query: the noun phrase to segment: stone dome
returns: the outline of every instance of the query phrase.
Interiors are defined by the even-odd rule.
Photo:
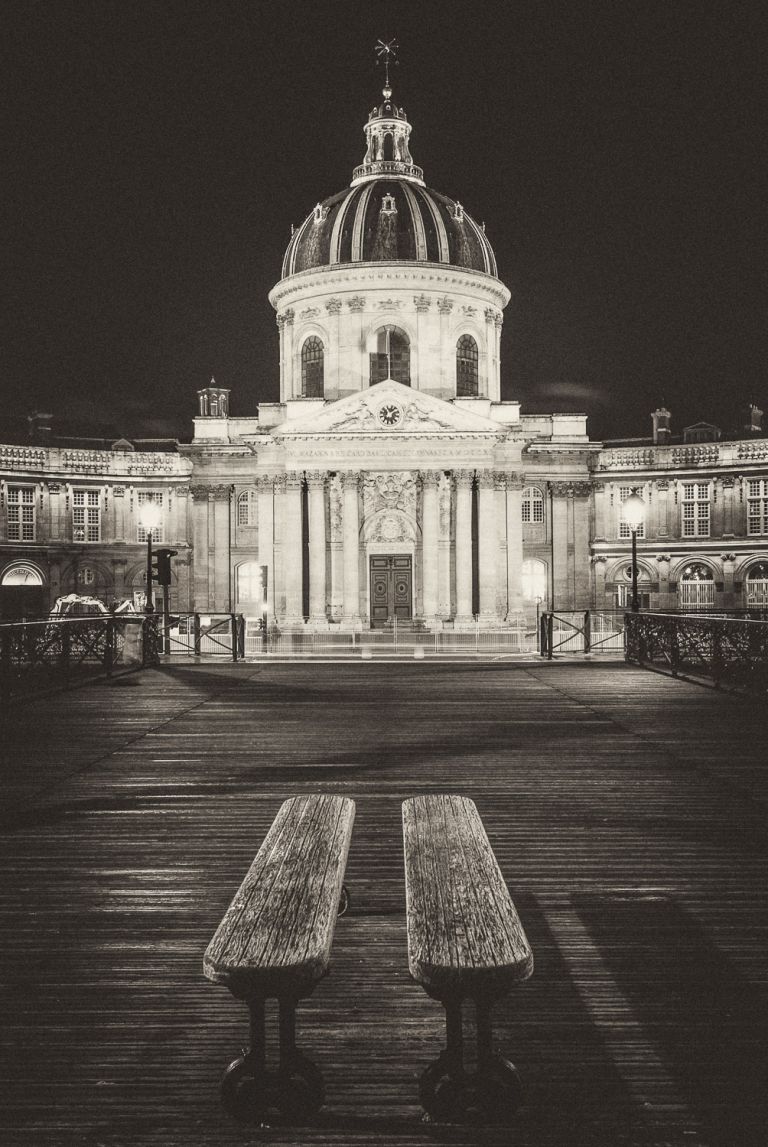
[[[459,203],[410,179],[394,176],[363,181],[327,199],[317,206],[293,235],[284,257],[282,277],[324,266],[362,262],[399,261],[448,264],[498,277],[495,256],[483,229],[463,209]]]
[[[445,264],[497,277],[496,260],[483,228],[466,213],[460,203],[424,186],[423,170],[414,163],[409,148],[411,129],[404,110],[394,103],[388,82],[383,91],[384,102],[372,110],[364,127],[367,148],[362,164],[354,169],[351,187],[317,204],[301,226],[294,231],[283,261],[282,278],[317,268],[353,263],[398,262]]]

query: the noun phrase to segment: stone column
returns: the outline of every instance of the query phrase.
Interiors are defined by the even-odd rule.
[[[358,625],[360,621],[359,538],[359,513],[358,498],[359,476],[358,472],[348,472],[343,474],[343,578],[343,619],[346,624]]]
[[[494,472],[484,470],[477,473],[478,489],[478,556],[479,578],[479,604],[481,620],[490,621],[497,618],[496,594],[497,584],[498,533],[495,510],[494,485]]]
[[[524,477],[516,475],[507,475],[506,511],[507,561],[507,600],[508,618],[522,610],[522,575],[523,553],[522,524],[522,491],[524,487]]]
[[[293,310],[289,308],[277,317],[277,323],[280,334],[280,370],[281,398],[285,400],[295,397],[295,390],[293,374],[293,324],[295,315]]]
[[[456,491],[456,528],[455,549],[456,571],[456,610],[455,623],[460,626],[469,624],[472,620],[472,497],[473,475],[471,471],[455,471]]]
[[[734,523],[734,511],[735,481],[733,475],[726,475],[721,478],[720,483],[722,494],[722,521],[723,537],[729,539],[735,536]]]
[[[338,621],[341,617],[343,609],[343,548],[342,505],[343,497],[341,479],[337,472],[330,480],[328,484],[330,551],[330,616],[333,621]]]
[[[326,532],[325,495],[326,473],[319,471],[310,471],[307,475],[309,507],[309,591],[310,621],[316,624],[327,622],[326,562]]]
[[[192,533],[193,545],[193,611],[207,611],[211,606],[209,599],[209,517],[208,513],[210,488],[205,485],[194,485],[189,489],[193,499]]]
[[[455,345],[452,346],[448,335],[450,319],[454,304],[452,299],[447,296],[443,296],[437,300],[440,332],[439,344],[440,350],[440,384],[441,392],[450,392],[455,394],[456,381],[455,376]]]
[[[571,502],[572,524],[571,534],[569,538],[569,562],[572,568],[571,581],[571,591],[572,609],[588,609],[591,603],[589,517],[592,488],[589,482],[583,481],[574,483]]]
[[[439,534],[438,511],[438,485],[440,474],[434,471],[425,471],[421,473],[422,485],[422,610],[425,621],[430,625],[434,624],[438,608],[438,556]]]
[[[553,566],[551,576],[553,599],[552,610],[567,610],[572,609],[568,567],[569,547],[569,495],[571,491],[570,484],[565,482],[553,482],[550,487],[553,496],[551,503],[552,556]]]
[[[451,479],[442,471],[439,480],[439,522],[438,615],[444,620],[451,617]]]
[[[272,475],[264,474],[256,477],[257,497],[258,544],[258,563],[267,567],[268,626],[273,623],[276,607],[274,556],[274,480]]]
[[[302,486],[302,478],[298,472],[287,472],[285,478],[284,512],[285,530],[284,556],[283,554],[286,603],[285,610],[285,624],[290,625],[299,625],[303,622],[302,607],[302,508],[301,504]]]
[[[213,572],[213,608],[220,612],[228,612],[232,609],[231,580],[232,575],[230,545],[231,523],[231,486],[222,484],[214,487],[213,516],[213,529],[209,538],[209,565]]]
[[[324,397],[332,401],[339,397],[340,364],[339,359],[341,316],[342,302],[340,298],[332,297],[326,301],[325,308],[328,314],[328,327],[330,335],[330,339],[326,341],[324,369]]]

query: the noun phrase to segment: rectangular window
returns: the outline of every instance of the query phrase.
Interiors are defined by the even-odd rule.
[[[750,536],[768,534],[768,479],[748,480],[747,519],[747,532]]]
[[[164,539],[164,529],[162,513],[163,509],[163,491],[139,491],[137,495],[138,522],[137,529],[137,541],[146,543],[148,531],[142,523],[142,509],[149,504],[156,506],[158,510],[158,524],[151,529],[153,543],[162,543]]]
[[[35,541],[36,528],[35,515],[35,491],[33,487],[12,487],[8,487],[8,500],[7,533],[8,540],[17,541]]]
[[[619,537],[630,539],[632,532],[629,525],[624,521],[623,512],[620,508],[619,529]],[[618,491],[621,506],[625,502],[637,487],[629,486],[620,486]],[[641,522],[638,526],[636,533],[637,539],[645,538],[645,523]]]
[[[73,541],[78,542],[100,542],[100,494],[98,490],[73,490]]]
[[[710,537],[710,492],[709,483],[690,482],[683,484],[682,519],[682,537]]]

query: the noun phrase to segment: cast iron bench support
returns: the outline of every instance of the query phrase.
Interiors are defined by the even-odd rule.
[[[420,1099],[430,1118],[448,1122],[477,1118],[504,1123],[520,1105],[521,1089],[517,1071],[510,1062],[493,1051],[492,1012],[497,1001],[533,973],[533,956],[473,801],[459,796],[429,795],[405,801],[403,805],[409,968],[412,978],[446,1008],[446,1049],[420,1076]],[[464,1010],[469,1001],[475,1005],[477,1055],[474,1073],[465,1066]]]
[[[354,818],[354,802],[346,798],[314,795],[289,799],[282,806],[242,884],[209,945],[204,958],[204,974],[213,982],[225,984],[235,997],[247,1003],[250,1019],[250,1046],[228,1067],[222,1082],[222,1099],[226,1107],[241,1121],[261,1122],[275,1111],[298,1122],[314,1114],[325,1100],[322,1073],[296,1046],[296,1007],[327,973],[336,918],[346,898],[343,880]],[[277,999],[279,1044],[276,1068],[270,1068],[265,1025],[267,1000]]]

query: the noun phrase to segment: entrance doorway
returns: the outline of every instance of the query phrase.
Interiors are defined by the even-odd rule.
[[[395,617],[399,621],[407,621],[412,619],[412,555],[379,555],[370,557],[370,588],[371,628],[382,628]]]

